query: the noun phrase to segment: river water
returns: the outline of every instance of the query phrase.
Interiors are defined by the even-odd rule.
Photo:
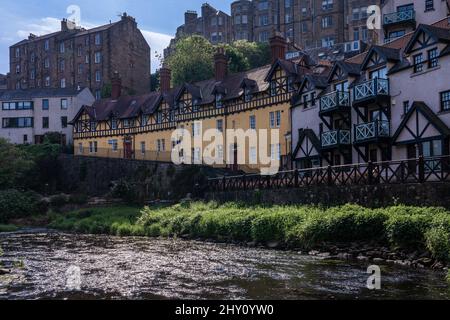
[[[10,274],[0,276],[0,299],[405,299],[450,299],[450,290],[444,279],[444,273],[427,270],[416,270],[394,266],[381,266],[381,290],[371,291],[366,288],[368,263],[325,260],[290,252],[238,247],[231,245],[178,240],[135,238],[65,234],[43,230],[0,234],[0,245],[3,251],[0,261],[2,266],[12,270]]]

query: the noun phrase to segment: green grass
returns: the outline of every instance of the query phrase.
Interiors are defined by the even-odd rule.
[[[14,225],[8,225],[0,224],[0,233],[3,232],[13,232],[18,230],[18,227]]]
[[[109,207],[78,211],[62,216],[56,216],[49,226],[59,229],[87,233],[104,233],[122,236],[163,236],[167,237],[178,236],[226,241],[254,241],[260,243],[277,241],[288,247],[309,249],[319,246],[325,242],[353,242],[357,241],[374,242],[398,248],[415,249],[428,249],[435,258],[445,261],[450,258],[450,213],[442,208],[426,208],[397,206],[380,209],[370,209],[355,205],[348,205],[330,208],[325,208],[310,206],[251,206],[234,203],[220,205],[216,203],[186,203],[167,207]]]

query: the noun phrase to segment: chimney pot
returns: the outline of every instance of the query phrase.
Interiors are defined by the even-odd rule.
[[[112,86],[111,97],[113,100],[117,100],[120,98],[122,90],[122,84],[120,76],[118,72],[119,71],[115,71],[112,78]]]
[[[166,66],[168,65],[164,64],[163,65],[160,70],[160,89],[161,93],[167,93],[171,88],[171,70]]]
[[[215,79],[218,81],[222,81],[227,76],[228,70],[228,61],[223,47],[218,47],[217,52],[214,56],[215,68]]]
[[[279,59],[285,59],[286,56],[287,44],[286,40],[281,33],[277,32],[276,32],[272,38],[270,38],[269,43],[270,43],[272,59],[272,63],[276,62]]]

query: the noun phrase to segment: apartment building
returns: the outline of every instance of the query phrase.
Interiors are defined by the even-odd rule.
[[[61,31],[41,36],[30,34],[29,38],[10,47],[10,70],[9,89],[17,89],[69,88],[88,87],[98,100],[100,99],[104,88],[110,85],[113,72],[118,71],[122,76],[124,89],[128,94],[145,93],[150,91],[150,48],[138,27],[134,18],[124,13],[119,21],[95,28],[87,30],[77,26],[72,22],[65,20],[61,20]]]
[[[443,19],[450,13],[450,1],[446,0],[429,0],[421,1],[399,0],[385,0],[382,4],[382,20],[383,28],[380,37],[382,43],[388,42],[415,30],[419,23],[426,24],[431,24],[436,21]]]
[[[6,90],[7,88],[7,76],[2,74],[0,74],[0,90]]]
[[[93,103],[95,99],[88,88],[83,89],[61,88],[45,88],[43,89],[11,90],[0,91],[0,100],[1,108],[0,113],[1,123],[0,136],[15,144],[37,144],[42,143],[46,133],[54,132],[62,134],[63,143],[72,143],[72,129],[69,125],[69,121],[76,115],[83,105],[88,105]]]
[[[292,124],[293,160],[297,168],[306,168],[393,160],[414,159],[420,156],[428,157],[444,155],[449,155],[450,121],[450,27],[448,18],[431,25],[420,24],[415,31],[382,46],[374,45],[365,53],[343,61],[336,62],[327,76],[305,76],[297,95],[293,98],[292,115]],[[416,167],[413,162],[410,169],[414,171]],[[429,170],[434,163],[427,163]]]
[[[310,65],[308,57],[300,56],[293,60],[284,60],[287,46],[286,40],[279,34],[270,39],[273,60],[272,64],[236,74],[228,74],[227,59],[222,50],[215,55],[215,78],[174,88],[170,87],[170,70],[164,67],[161,71],[161,91],[142,96],[130,97],[120,96],[120,81],[115,82],[113,99],[103,100],[82,108],[72,122],[74,129],[75,154],[85,156],[112,157],[159,161],[171,161],[171,151],[188,137],[202,137],[210,129],[224,134],[228,129],[241,130],[236,139],[225,136],[223,141],[214,148],[212,158],[216,157],[223,158],[225,163],[216,165],[253,172],[266,168],[267,164],[262,162],[258,154],[258,147],[245,142],[245,150],[240,149],[237,139],[245,139],[248,131],[255,134],[261,129],[267,130],[268,137],[266,141],[261,142],[265,151],[265,158],[278,162],[278,166],[286,167],[290,165],[291,130],[290,113],[291,99],[298,87],[299,82],[304,74],[321,74],[328,70],[328,66]],[[191,149],[180,151],[182,158],[192,159],[193,163],[205,163],[204,154],[210,143],[202,142]],[[188,134],[174,139],[172,135],[176,129],[186,129]],[[242,162],[237,160],[242,154],[245,158]],[[277,137],[272,138],[271,133],[278,133]]]
[[[231,3],[231,16],[214,9],[209,5],[205,5],[210,11],[202,10],[202,17],[198,17],[196,11],[188,11],[185,15],[185,23],[178,29],[176,37],[165,52],[166,57],[171,53],[177,40],[183,36],[196,34],[204,36],[213,43],[228,43],[238,40],[245,40],[259,42],[267,42],[275,31],[282,33],[292,47],[303,48],[329,47],[347,42],[360,41],[367,43],[377,43],[379,34],[367,28],[368,6],[380,4],[380,0],[352,0],[346,1],[324,0],[239,0]],[[209,23],[216,16],[223,17],[222,21],[231,21],[225,24],[218,30],[216,25]],[[212,31],[220,32],[221,37],[211,37]]]

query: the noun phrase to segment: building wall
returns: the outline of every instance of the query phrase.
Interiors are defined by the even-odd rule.
[[[24,101],[32,101],[34,105],[33,110],[0,110],[0,117],[2,120],[2,127],[0,130],[0,137],[4,138],[15,144],[24,144],[24,135],[27,135],[27,143],[33,144],[36,140],[36,136],[42,136],[50,132],[55,132],[62,133],[66,138],[66,143],[70,144],[73,140],[72,135],[73,130],[69,124],[63,129],[61,117],[67,117],[67,122],[70,122],[76,115],[83,105],[89,105],[94,102],[94,98],[88,89],[85,89],[76,96],[40,97],[39,98],[14,100],[0,100],[0,106],[5,102]],[[16,118],[18,117],[29,117],[33,118],[33,127],[29,128],[3,128],[3,118]],[[61,109],[61,99],[66,99],[68,103],[68,107],[65,111]],[[49,101],[49,110],[43,110],[42,106],[44,98]],[[48,128],[43,128],[43,117],[48,117],[49,124]]]
[[[109,84],[114,71],[121,70],[123,86],[131,92],[140,93],[150,92],[150,49],[138,28],[134,19],[124,14],[119,22],[86,31],[81,29],[67,30],[62,27],[64,31],[40,37],[30,35],[29,39],[18,44],[10,47],[10,71],[11,77],[9,83],[9,89],[46,88],[62,88],[61,80],[65,78],[65,88],[88,87],[95,95],[100,93],[105,84]],[[96,53],[101,53],[101,60],[97,63],[94,58]],[[98,34],[101,38],[101,44],[96,44],[95,39]],[[96,71],[100,72],[100,78],[97,82]],[[44,46],[48,40],[48,51]],[[48,76],[51,83],[45,83]],[[60,50],[64,43],[64,53]],[[48,67],[45,66],[48,58]]]

